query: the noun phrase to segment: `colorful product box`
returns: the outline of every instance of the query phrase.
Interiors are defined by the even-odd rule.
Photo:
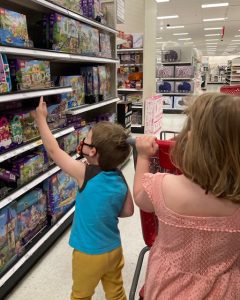
[[[15,59],[10,62],[10,66],[11,74],[13,80],[14,88],[18,90],[35,89],[47,88],[51,87],[50,68],[50,62],[48,61],[33,60],[19,59]]]
[[[4,272],[8,266],[9,266],[14,262],[17,257],[17,248],[18,244],[17,237],[18,230],[17,229],[17,221],[16,202],[14,202],[9,205],[5,207],[0,210],[0,274]]]
[[[143,34],[141,33],[134,33],[132,34],[133,38],[133,47],[134,49],[139,48],[143,48]]]
[[[23,141],[24,143],[36,138],[39,137],[39,131],[36,123],[34,119],[28,111],[27,113],[16,114],[20,116],[20,118],[22,126],[23,137]]]
[[[26,194],[17,201],[17,218],[20,246],[23,247],[47,225],[47,204],[46,197],[41,189],[35,189],[30,192]]]
[[[100,0],[88,0],[88,18],[96,20],[100,17],[101,13],[101,5]]]
[[[193,91],[193,82],[191,81],[179,81],[181,82],[176,82],[175,85],[175,91],[179,93],[192,93]]]
[[[112,57],[111,40],[110,34],[104,33],[100,33],[99,38],[100,36],[100,53],[102,57],[112,58],[110,57]]]
[[[98,66],[99,82],[99,91],[100,99],[104,99],[103,100],[107,99],[108,95],[107,84],[107,71],[105,66]]]
[[[88,18],[88,0],[80,0],[80,9],[82,10],[83,16]]]
[[[170,93],[174,92],[174,82],[168,81],[157,81],[156,85],[156,89],[157,93]]]
[[[125,43],[123,43],[121,47],[124,49],[134,48],[133,47],[133,35],[131,34],[124,34],[124,37]]]
[[[182,110],[186,108],[186,104],[184,100],[185,97],[179,96],[177,97],[176,95],[174,98],[174,106],[172,106],[176,109],[182,109]]]
[[[194,66],[175,66],[175,76],[178,78],[193,78],[194,76]]]
[[[1,54],[0,52],[0,93],[6,93],[11,91],[12,89],[10,73],[10,70],[6,54]]]
[[[66,109],[69,109],[80,106],[80,105],[84,104],[85,93],[84,78],[83,76],[61,76],[59,82],[61,87],[62,86],[71,86],[73,90],[71,93],[65,93],[60,95],[61,102],[65,102],[66,104]]]
[[[79,43],[79,33],[80,23],[77,21],[61,15],[56,13],[51,13],[50,18],[49,23],[50,21],[49,30],[49,40],[50,42],[49,47],[57,51],[71,53],[78,53]]]
[[[99,55],[99,30],[87,25],[81,23],[80,28],[80,36],[79,53],[83,54],[84,55],[92,55],[96,56]]]
[[[59,140],[59,144],[62,149],[69,154],[75,154],[78,144],[78,135],[76,131],[73,132],[65,136],[60,139]]]
[[[81,72],[85,79],[85,103],[89,104],[98,102],[99,87],[98,68],[96,67],[86,67],[81,69]]]
[[[75,12],[77,12],[81,13],[80,7],[79,2],[80,4],[80,0],[53,0],[51,1],[66,8]]]
[[[21,117],[20,115],[15,115],[9,118],[10,124],[10,129],[12,140],[13,146],[17,146],[22,144],[23,142],[23,130],[22,126]]]
[[[163,102],[163,108],[167,109],[168,108],[173,108],[173,103],[174,97],[170,96],[164,96],[163,98],[162,96]]]
[[[161,78],[173,78],[174,76],[174,66],[157,66],[156,71],[156,77]]]
[[[5,150],[9,148],[12,143],[12,141],[10,129],[10,125],[8,119],[7,120],[6,116],[2,116],[1,118],[0,116],[0,153],[5,151]]]
[[[51,218],[51,223],[53,224],[71,208],[75,203],[78,186],[77,182],[68,175],[62,171],[61,171],[49,178],[43,183],[43,187],[48,199],[48,214]]]
[[[28,35],[27,26],[26,16],[22,14],[6,9],[2,8],[1,8],[0,9],[0,43],[4,45],[16,46],[21,47],[29,47],[29,39]]]

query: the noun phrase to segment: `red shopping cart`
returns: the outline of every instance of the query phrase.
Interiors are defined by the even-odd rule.
[[[158,232],[158,221],[156,215],[153,213],[148,213],[140,210],[140,215],[142,231],[144,241],[146,246],[140,251],[137,262],[131,287],[129,296],[129,300],[134,300],[137,288],[142,266],[145,254],[149,251],[154,242]],[[170,159],[170,150],[174,143],[174,138],[177,133],[173,131],[163,131],[160,135],[160,140],[156,140],[159,148],[158,156],[151,158],[150,163],[150,173],[165,172],[177,174],[181,173],[174,167]],[[137,153],[136,149],[137,148],[133,147],[133,151],[134,163],[136,166]],[[144,285],[139,292],[139,300],[144,298]]]
[[[225,85],[221,87],[220,90],[221,93],[234,95],[236,96],[240,96],[240,85]]]

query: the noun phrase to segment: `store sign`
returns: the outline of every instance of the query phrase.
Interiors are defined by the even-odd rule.
[[[120,24],[125,22],[125,0],[117,0],[117,23]]]

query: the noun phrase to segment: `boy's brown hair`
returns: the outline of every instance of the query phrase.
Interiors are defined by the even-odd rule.
[[[105,122],[100,122],[95,125],[92,129],[92,143],[96,148],[98,155],[98,162],[101,169],[105,171],[115,169],[119,166],[126,160],[130,153],[130,147],[127,142],[128,134],[124,130],[122,126],[109,122],[103,121]]]
[[[177,137],[175,146],[172,151],[172,160],[175,166],[178,167],[187,178],[196,183],[208,192],[210,192],[216,197],[225,199],[240,203],[240,97],[235,97],[228,95],[216,93],[207,93],[198,97],[194,103],[189,108],[187,112],[188,118],[185,127]]]

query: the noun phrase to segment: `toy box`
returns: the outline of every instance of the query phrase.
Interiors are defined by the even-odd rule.
[[[84,88],[85,90],[84,84],[84,80],[83,76],[61,76],[60,79],[60,86],[72,86],[73,92],[69,93],[61,94],[60,97],[62,102],[66,102],[67,104],[66,109],[69,109],[80,106],[80,105],[84,104],[85,93]]]
[[[88,125],[83,126],[85,127],[80,128],[75,132],[77,132],[78,140],[78,144],[85,138],[90,130],[90,126]]]
[[[1,54],[0,52],[0,93],[4,93],[9,92],[12,90],[11,79],[10,74],[10,70],[6,54]]]
[[[62,171],[61,171],[44,181],[43,186],[44,190],[46,193],[48,201],[48,214],[51,218],[51,224],[53,224],[73,206],[75,202],[78,186],[77,182],[68,175]]]
[[[174,66],[157,66],[156,71],[156,77],[161,78],[173,78],[174,76]]]
[[[10,62],[10,66],[11,74],[13,80],[14,88],[18,90],[35,89],[47,88],[51,87],[50,68],[50,62],[46,61],[34,60],[19,59],[15,59]]]
[[[49,40],[50,42],[49,47],[53,49],[53,50],[70,53],[78,53],[79,43],[79,31],[80,23],[77,21],[61,15],[56,13],[52,13],[50,16],[49,33]]]
[[[121,48],[126,49],[133,48],[133,35],[131,34],[124,34],[124,38],[125,42],[121,45]]]
[[[88,0],[80,0],[80,9],[82,10],[83,16],[88,18],[88,14],[89,16],[88,11]]]
[[[180,96],[177,97],[176,95],[174,98],[174,108],[177,109],[185,109],[186,107],[185,100],[184,102],[184,97]]]
[[[178,78],[193,78],[194,76],[194,66],[175,66],[175,76]]]
[[[157,93],[170,93],[174,92],[174,82],[168,81],[157,81],[156,86]]]
[[[86,68],[81,68],[81,72],[85,80],[85,103],[91,104],[92,103],[98,102],[99,87],[98,68],[96,67],[84,67]]]
[[[107,71],[105,66],[98,66],[99,82],[99,98],[104,100],[107,99],[108,95],[107,82],[108,75],[107,77]]]
[[[102,57],[112,58],[110,57],[112,57],[111,40],[110,34],[104,33],[100,33],[99,38],[100,36],[100,53]]]
[[[22,126],[21,117],[20,115],[14,115],[14,116],[9,118],[10,122],[10,131],[11,133],[13,146],[17,146],[23,143],[23,130]]]
[[[78,133],[75,131],[65,136],[61,137],[61,139],[59,139],[59,144],[62,149],[69,154],[73,154],[77,152],[76,151],[78,144]]]
[[[17,257],[17,251],[16,249],[18,244],[17,243],[17,221],[16,202],[14,202],[9,205],[5,207],[0,210],[0,274],[2,274],[7,268],[7,267],[11,265]]]
[[[28,35],[27,26],[26,16],[22,14],[6,9],[2,8],[0,8],[0,9],[0,43],[4,45],[16,46],[21,47],[28,47],[29,45],[29,39]]]
[[[12,140],[10,130],[10,125],[8,120],[5,116],[1,116],[3,117],[0,117],[0,153],[5,151],[5,150],[9,148],[12,143]]]
[[[17,159],[13,161],[12,170],[18,177],[18,185],[21,185],[28,182],[37,175],[47,169],[46,168],[46,167],[43,153],[34,153],[28,155],[23,158],[17,158]]]
[[[134,33],[132,34],[133,38],[133,46],[134,50],[136,48],[143,48],[143,34],[139,33]]]
[[[162,97],[163,99],[163,108],[173,108],[173,102],[174,98],[171,96],[166,96]]]
[[[16,114],[20,116],[21,124],[22,124],[23,136],[23,141],[24,143],[36,138],[39,137],[39,133],[37,125],[34,119],[29,112],[26,113]]]
[[[179,81],[181,82],[175,82],[175,91],[181,93],[192,93],[193,91],[193,82],[189,81],[181,81],[183,82]]]
[[[80,0],[53,0],[51,1],[66,8],[73,11],[74,12],[79,12],[81,14],[82,10],[81,12]]]
[[[47,225],[47,204],[46,197],[41,189],[35,189],[30,192],[26,194],[18,200],[17,205],[17,221],[19,237],[20,245],[22,248]]]
[[[97,21],[101,21],[101,5],[100,0],[88,0],[88,16],[89,18]]]
[[[80,28],[80,34],[79,53],[80,53],[84,55],[91,55],[98,56],[99,54],[99,33],[98,29],[96,29],[90,26],[81,23]]]
[[[161,96],[152,96],[154,97],[147,98],[145,101],[145,115],[144,130],[145,134],[155,134],[160,131],[161,128],[163,108],[163,100]]]
[[[161,54],[162,54],[162,62],[176,62],[181,60],[181,53],[180,49],[170,49],[168,50],[163,50]]]

